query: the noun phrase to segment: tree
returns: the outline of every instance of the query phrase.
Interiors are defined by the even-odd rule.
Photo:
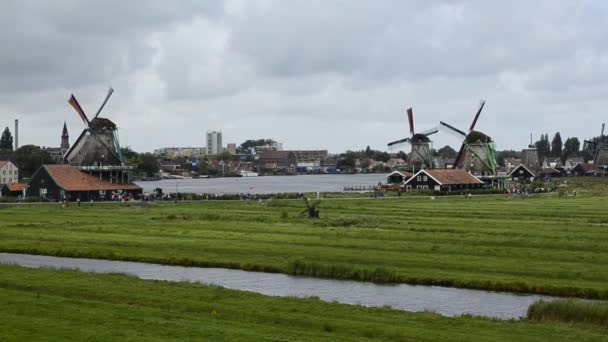
[[[371,157],[373,153],[373,152],[370,147],[369,144],[366,148],[365,153],[366,156]]]
[[[138,157],[138,153],[132,150],[133,149],[129,146],[126,146],[121,148],[121,153],[124,158],[128,160],[130,160]]]
[[[439,156],[440,157],[446,159],[454,159],[456,156],[457,152],[451,147],[447,145],[438,150],[437,152]]]
[[[48,152],[35,145],[24,145],[16,150],[13,154],[12,160],[19,169],[20,178],[29,178],[44,164],[53,164],[54,161]]]
[[[136,160],[136,167],[137,171],[141,173],[145,173],[148,177],[152,176],[157,173],[160,169],[160,165],[157,157],[151,153],[142,153],[144,154],[139,154]]]
[[[513,150],[504,150],[502,151],[497,151],[496,154],[496,160],[498,165],[502,166],[506,166],[506,159],[509,158],[513,158],[518,159],[516,158],[521,158],[521,153]]]
[[[230,154],[230,153],[226,151],[218,155],[214,156],[215,161],[216,160],[227,161],[232,160],[232,154]]]
[[[551,156],[554,158],[560,158],[562,155],[562,150],[563,144],[561,136],[559,132],[557,132],[554,136],[552,141],[551,144]]]
[[[396,156],[401,159],[405,161],[408,160],[408,155],[404,151],[401,151],[397,152]]]
[[[580,144],[581,146],[579,139],[575,137],[570,137],[565,141],[564,145],[563,156],[564,154],[564,159],[566,159],[573,156],[578,156],[580,152]]]
[[[12,151],[13,149],[13,137],[8,127],[6,127],[2,134],[0,138],[0,150],[8,150]]]
[[[548,134],[543,134],[545,135],[541,135],[541,139],[535,143],[539,159],[539,161],[541,164],[544,162],[545,158],[549,157],[551,152],[551,145],[549,141]]]
[[[253,150],[254,147],[259,146],[264,146],[276,144],[276,141],[275,141],[271,139],[261,139],[253,140],[249,139],[251,140],[247,140],[240,145],[237,149],[237,153],[242,154],[252,154]]]

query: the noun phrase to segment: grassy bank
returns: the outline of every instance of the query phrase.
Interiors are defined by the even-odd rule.
[[[181,265],[213,266],[346,279],[440,285],[482,289],[511,291],[608,299],[608,221],[608,204],[604,196],[591,195],[571,197],[544,196],[531,198],[480,197],[466,198],[341,199],[327,200],[320,206],[322,219],[312,221],[295,217],[304,205],[298,201],[274,201],[260,205],[254,202],[211,202],[123,206],[103,205],[62,208],[57,205],[8,206],[0,210],[0,251],[152,262]]]
[[[593,303],[576,300],[561,300],[550,302],[540,301],[529,307],[527,319],[541,322],[550,321],[556,321],[574,323],[592,324],[608,328],[608,303]]]
[[[228,341],[429,341],[573,341],[577,340],[594,341],[606,340],[608,333],[606,329],[558,323],[534,323],[522,321],[496,321],[474,318],[447,318],[428,313],[407,313],[384,309],[372,309],[345,305],[324,303],[316,299],[273,298],[255,294],[200,285],[146,281],[122,275],[101,275],[64,271],[22,268],[14,266],[0,266],[0,304],[0,340],[9,342],[16,341]]]

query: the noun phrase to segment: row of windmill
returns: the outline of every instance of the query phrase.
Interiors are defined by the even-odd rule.
[[[412,108],[406,109],[409,126],[409,136],[405,138],[389,143],[388,147],[392,150],[409,145],[411,148],[409,156],[409,163],[416,168],[433,169],[434,163],[431,136],[438,133],[442,127],[462,139],[461,146],[451,167],[455,169],[463,169],[474,174],[492,176],[497,175],[496,148],[494,142],[490,136],[475,129],[486,102],[482,100],[480,105],[467,131],[461,130],[441,120],[439,126],[422,132],[416,132],[414,124],[414,117]],[[592,141],[585,141],[585,148],[593,151],[593,161],[594,165],[604,166],[608,165],[608,139],[605,135],[605,126],[603,123],[600,138]]]

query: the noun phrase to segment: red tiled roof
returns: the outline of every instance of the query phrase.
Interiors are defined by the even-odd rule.
[[[476,177],[467,172],[463,170],[453,169],[443,169],[439,170],[423,170],[420,172],[425,172],[443,185],[469,184],[482,184],[483,182]]]
[[[57,184],[60,187],[67,191],[87,191],[110,190],[138,190],[142,188],[134,184],[115,184],[105,181],[100,180],[96,177],[83,172],[69,165],[44,165],[44,167],[50,176]]]
[[[4,167],[8,162],[9,161],[1,160],[0,161],[0,168]]]
[[[601,172],[601,171],[596,165],[592,164],[585,163],[581,163],[579,164],[578,164],[584,171],[589,172]]]
[[[22,191],[26,188],[27,184],[25,183],[9,183],[11,184],[7,184],[9,191],[14,192],[18,191]]]

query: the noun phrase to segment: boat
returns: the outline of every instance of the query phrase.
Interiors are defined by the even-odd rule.
[[[250,171],[241,170],[240,172],[239,170],[239,175],[242,177],[257,177],[259,176],[258,173]]]

